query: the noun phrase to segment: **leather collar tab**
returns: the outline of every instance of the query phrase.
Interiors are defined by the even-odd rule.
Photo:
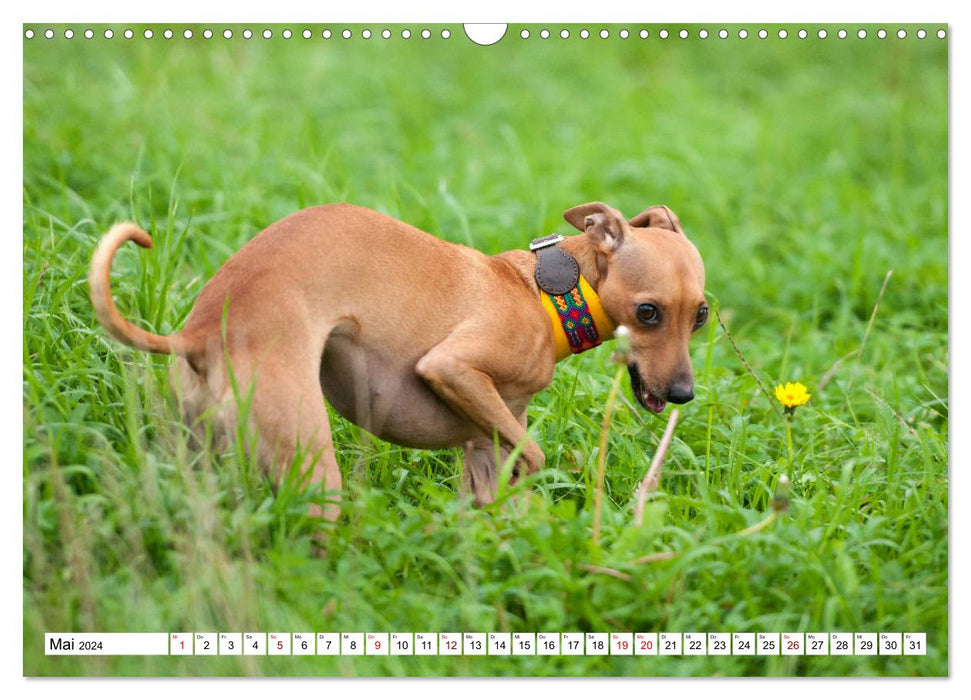
[[[534,239],[530,244],[530,249],[536,253],[536,264],[535,277],[538,287],[547,294],[560,295],[565,294],[576,288],[580,276],[579,267],[575,259],[560,248],[556,244],[563,240],[562,236],[555,235]]]

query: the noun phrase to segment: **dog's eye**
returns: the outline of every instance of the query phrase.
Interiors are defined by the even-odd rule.
[[[699,328],[707,322],[708,318],[709,310],[707,306],[702,306],[698,311],[696,316],[695,323],[695,327]]]
[[[658,308],[654,304],[646,303],[638,305],[636,312],[638,321],[644,324],[653,325],[659,323],[660,319]]]

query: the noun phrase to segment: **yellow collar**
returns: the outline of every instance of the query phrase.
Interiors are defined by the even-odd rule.
[[[597,294],[581,274],[577,285],[589,309],[601,341],[612,340],[615,327],[604,310]],[[572,354],[570,346],[559,315],[556,310],[550,295],[540,290],[540,300],[551,321],[555,350],[555,361],[559,361]]]

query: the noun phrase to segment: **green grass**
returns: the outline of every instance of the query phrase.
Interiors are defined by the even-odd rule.
[[[23,510],[24,673],[30,675],[945,675],[948,671],[947,49],[945,40],[889,39],[803,40],[755,39],[666,39],[601,39],[595,37],[521,41],[515,26],[495,48],[474,47],[453,26],[451,40],[386,40],[292,39],[203,39],[173,40],[104,38],[24,41],[24,431]],[[708,292],[761,383],[802,380],[813,395],[793,420],[794,461],[787,456],[784,422],[714,321],[692,341],[698,398],[684,408],[660,487],[640,528],[633,526],[632,501],[666,421],[632,408],[628,386],[610,428],[601,543],[592,544],[596,448],[613,369],[608,346],[564,362],[530,409],[531,433],[547,453],[547,469],[522,492],[480,511],[459,500],[457,453],[414,451],[383,443],[335,416],[334,435],[348,493],[326,559],[312,557],[307,505],[320,494],[289,482],[276,489],[238,449],[222,454],[192,448],[170,400],[166,359],[136,353],[107,339],[87,301],[86,268],[98,237],[116,220],[134,219],[153,232],[155,251],[121,250],[112,281],[120,308],[141,325],[164,333],[180,327],[202,285],[234,251],[268,224],[306,205],[345,200],[378,209],[450,240],[496,253],[552,231],[568,232],[561,211],[592,199],[609,202],[631,216],[654,202],[671,205],[706,259]],[[916,657],[201,658],[45,657],[44,631],[924,631],[929,653]],[[738,534],[765,516],[781,473],[792,479],[790,510],[758,534]],[[862,340],[883,281],[893,271],[865,345]],[[661,551],[679,555],[644,565],[632,561]]]

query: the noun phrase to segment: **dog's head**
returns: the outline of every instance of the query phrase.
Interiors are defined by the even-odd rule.
[[[603,203],[589,203],[565,211],[564,219],[591,238],[600,277],[597,291],[604,309],[612,321],[629,329],[631,350],[628,367],[634,395],[644,408],[660,413],[668,402],[683,404],[693,399],[694,379],[689,353],[690,335],[708,321],[708,307],[704,295],[705,273],[701,255],[684,234],[677,217],[665,206],[653,206],[628,221],[616,210]]]

